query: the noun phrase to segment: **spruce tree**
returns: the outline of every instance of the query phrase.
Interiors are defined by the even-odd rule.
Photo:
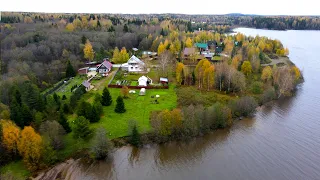
[[[126,111],[123,99],[121,96],[118,96],[117,100],[116,101],[117,103],[115,108],[115,112],[118,113],[122,113],[126,112]]]
[[[83,139],[89,137],[91,135],[92,131],[89,127],[90,122],[85,117],[81,116],[79,117],[75,120],[73,128],[74,138],[81,138]]]
[[[98,122],[100,119],[100,115],[97,109],[96,110],[96,106],[92,106],[89,120],[90,120],[91,123]]]
[[[112,98],[108,89],[106,88],[104,88],[102,96],[101,104],[104,106],[110,106],[112,102]]]
[[[33,120],[33,117],[29,108],[25,103],[23,103],[21,109],[22,119],[24,126],[29,126]]]
[[[136,124],[134,124],[131,135],[131,139],[130,143],[135,146],[139,146],[140,144],[140,135],[137,128]]]
[[[85,44],[87,42],[87,38],[83,35],[81,39],[82,44]]]
[[[126,32],[130,31],[129,30],[128,25],[127,27],[127,23],[126,25],[125,23],[123,31]]]
[[[10,104],[10,119],[14,121],[18,126],[22,128],[24,125],[24,123],[22,117],[21,110],[21,106],[17,103],[16,99],[13,99]]]
[[[73,67],[74,66],[72,66],[70,61],[68,61],[67,66],[66,73],[66,77],[68,78],[77,76],[76,75],[76,73]]]
[[[60,110],[59,117],[59,121],[58,121],[67,133],[71,132],[71,129],[69,124],[63,112],[61,111]]]

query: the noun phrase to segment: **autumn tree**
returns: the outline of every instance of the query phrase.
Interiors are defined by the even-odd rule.
[[[123,86],[121,90],[121,92],[124,98],[128,98],[129,96],[129,90],[127,86]]]
[[[277,85],[278,89],[278,98],[279,98],[284,95],[284,96],[288,96],[291,95],[292,91],[294,88],[295,78],[293,74],[292,76],[291,69],[288,67],[282,67],[280,68],[274,68],[273,75],[274,84]]]
[[[41,160],[43,144],[41,136],[35,132],[33,128],[31,126],[27,126],[21,131],[21,135],[20,138],[18,142],[18,149],[20,154],[23,158],[24,163],[27,165],[28,169],[33,170],[34,170],[38,169],[41,162],[40,160]]]
[[[210,67],[206,68],[204,72],[204,84],[203,82],[204,86],[208,87],[207,88],[207,91],[209,91],[211,87],[212,89],[214,85],[214,65],[210,65]]]
[[[127,51],[125,47],[123,47],[120,52],[120,60],[121,58],[120,63],[124,63],[128,61],[129,57],[129,53],[128,55]]]
[[[298,81],[301,77],[301,73],[299,69],[300,68],[298,68],[295,66],[294,65],[291,69],[291,70],[294,75],[295,79],[295,81]]]
[[[261,78],[263,81],[267,81],[271,79],[272,77],[272,70],[270,66],[266,66],[265,69],[264,67],[262,73]]]
[[[185,47],[187,48],[191,48],[193,46],[192,41],[190,37],[188,37],[185,42]]]
[[[169,72],[171,71],[173,66],[173,62],[175,62],[174,59],[173,55],[168,51],[166,51],[161,54],[160,55],[158,59],[159,63],[159,67],[158,67],[160,72],[159,73],[161,76],[168,77]]]
[[[161,41],[158,47],[158,55],[161,55],[166,49],[165,43],[164,45]]]
[[[241,71],[247,76],[249,76],[250,75],[252,71],[252,67],[250,61],[244,61],[241,67]]]
[[[2,125],[2,135],[1,133],[2,138],[2,142],[8,151],[14,154],[17,154],[18,152],[18,146],[20,135],[20,131],[19,127],[16,126],[12,121],[6,120],[1,120],[0,122]]]
[[[108,89],[106,88],[104,88],[101,100],[101,104],[104,106],[110,106],[112,102],[112,98]]]
[[[84,58],[90,60],[88,61],[92,61],[94,58],[94,52],[91,44],[89,40],[88,39],[83,50],[84,54]]]
[[[118,48],[116,46],[113,52],[113,58],[112,59],[114,63],[120,63],[121,61],[120,52]]]
[[[184,64],[179,62],[178,64],[177,62],[176,71],[176,78],[178,85],[181,85],[182,82],[184,77]]]
[[[232,67],[233,67],[237,70],[238,70],[239,64],[242,58],[240,54],[237,55],[232,58],[232,64],[231,62]]]
[[[68,23],[66,27],[66,30],[70,32],[73,32],[75,28],[73,24],[72,23]]]

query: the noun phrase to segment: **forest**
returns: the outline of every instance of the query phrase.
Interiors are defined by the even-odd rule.
[[[186,140],[206,133],[212,130],[231,126],[235,121],[254,114],[257,107],[275,99],[292,95],[297,85],[303,81],[302,72],[288,58],[289,51],[280,41],[258,36],[248,37],[242,34],[225,34],[231,31],[232,27],[241,26],[276,29],[303,29],[319,29],[319,17],[263,17],[271,20],[262,21],[260,16],[248,16],[162,15],[133,15],[14,13],[4,12],[1,21],[1,39],[0,120],[0,164],[12,167],[17,163],[22,165],[15,169],[23,169],[27,172],[36,173],[75,154],[80,154],[95,159],[106,159],[112,152],[113,147],[129,144],[140,146],[146,143],[162,143],[172,140]],[[169,89],[150,90],[151,96],[161,93],[160,103],[154,102],[152,108],[147,97],[138,102],[136,96],[129,93],[128,87],[124,86],[120,89],[107,87],[111,77],[106,77],[94,81],[98,87],[96,91],[87,91],[80,85],[82,78],[76,71],[88,62],[96,61],[101,63],[104,58],[108,57],[113,64],[125,63],[132,54],[142,58],[142,51],[150,51],[158,53],[156,60],[143,59],[155,78],[166,77],[170,80]],[[199,44],[213,42],[215,55],[210,59],[201,56],[201,49],[187,57],[184,53],[185,48],[192,48]],[[75,82],[69,91],[55,92],[55,86],[66,81]],[[136,115],[133,109],[140,106],[148,110]],[[118,124],[115,125],[106,120],[111,117]],[[14,176],[16,174],[6,174],[3,178]],[[275,59],[284,63],[272,64]],[[121,78],[124,74],[115,74]],[[137,52],[132,48],[139,48]]]

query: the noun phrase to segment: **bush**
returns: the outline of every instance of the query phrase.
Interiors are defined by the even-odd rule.
[[[252,83],[251,88],[251,92],[255,94],[261,94],[263,91],[263,83],[259,82],[260,81],[256,81]]]
[[[274,87],[270,88],[265,91],[264,92],[260,97],[260,103],[261,105],[270,101],[274,100],[276,97],[276,93],[274,88],[272,88]]]
[[[236,117],[244,116],[248,116],[252,114],[256,111],[256,108],[258,105],[254,98],[253,97],[245,96],[246,97],[241,97],[240,99],[232,101],[229,102],[229,106],[232,111],[233,116]]]

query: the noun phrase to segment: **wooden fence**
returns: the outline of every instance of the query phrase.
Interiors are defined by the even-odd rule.
[[[143,88],[148,89],[167,89],[170,87],[168,86],[126,86],[130,89],[139,89]],[[111,88],[121,88],[124,86],[120,85],[109,84],[108,87]]]

